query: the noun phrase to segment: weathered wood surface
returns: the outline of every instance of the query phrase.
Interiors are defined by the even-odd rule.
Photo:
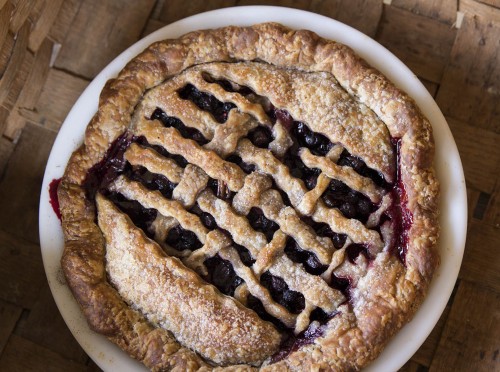
[[[75,101],[96,74],[118,54],[140,38],[171,22],[203,11],[238,5],[280,5],[304,9],[336,19],[352,26],[377,40],[406,63],[421,80],[436,100],[446,117],[459,149],[466,175],[469,211],[468,237],[463,264],[453,296],[431,335],[401,371],[489,371],[500,370],[500,130],[500,2],[496,0],[285,0],[278,1],[250,0],[220,0],[198,1],[171,0],[0,0],[0,370],[5,371],[99,371],[72,337],[57,310],[47,285],[38,244],[38,207],[41,182],[47,157],[61,123]]]

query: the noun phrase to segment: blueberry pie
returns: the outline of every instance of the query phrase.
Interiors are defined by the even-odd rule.
[[[68,284],[93,330],[104,335],[152,370],[208,370],[213,368],[279,370],[349,370],[363,367],[378,355],[391,336],[410,319],[424,297],[438,261],[436,249],[438,184],[433,169],[433,141],[430,125],[412,100],[347,47],[307,31],[294,31],[278,24],[268,23],[245,27],[229,27],[190,33],[178,39],[156,42],[136,57],[102,90],[98,110],[87,129],[83,145],[72,155],[58,190],[65,241],[62,265]]]

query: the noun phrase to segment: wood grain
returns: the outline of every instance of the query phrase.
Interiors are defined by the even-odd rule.
[[[466,16],[461,27],[458,32],[457,37],[450,56],[450,62],[446,67],[436,100],[445,115],[471,124],[478,127],[500,133],[500,37],[500,24],[482,21],[477,17]]]
[[[459,277],[478,284],[489,287],[500,292],[500,227],[480,223],[476,220],[472,220],[469,225],[468,235],[465,250],[463,263],[460,272]]]
[[[15,44],[13,48],[12,53],[8,59],[8,63],[0,80],[0,104],[7,105],[8,107],[8,102],[5,102],[9,94],[16,77],[19,70],[19,67],[23,62],[27,54],[26,50],[28,42],[29,32],[29,24],[25,24],[19,31],[15,38]],[[0,125],[0,134],[2,131],[1,122]]]
[[[492,21],[500,24],[500,12],[493,10],[489,5],[473,0],[459,0],[459,6],[458,10],[463,13],[469,16],[476,16],[482,18],[486,21]]]
[[[1,300],[0,301],[0,354],[1,354],[14,328],[20,317],[22,312],[22,308]]]
[[[22,111],[23,116],[27,117],[31,120],[43,124],[47,129],[58,130],[72,106],[89,83],[88,81],[56,69],[49,70],[47,78],[36,103],[35,108],[32,112]]]
[[[498,351],[500,347],[500,342],[498,336],[500,332],[500,296],[498,292],[494,292],[479,285],[462,281],[457,292],[440,344],[431,366],[430,371],[495,371],[500,370],[500,358],[498,358]]]
[[[374,37],[376,33],[382,13],[383,5],[381,1],[373,0],[353,0],[346,6],[345,2],[339,0],[335,1],[327,0],[312,0],[311,5],[311,10],[317,13],[330,17],[353,27],[369,36]]]
[[[84,2],[79,9],[68,32],[56,62],[58,68],[71,71],[77,75],[91,79],[113,59],[130,45],[137,40],[143,29],[147,18],[154,4],[152,0],[144,0],[140,2],[124,2],[120,0],[105,1],[97,0],[90,0]]]
[[[45,39],[37,52],[31,65],[31,69],[27,78],[21,88],[22,90],[17,98],[13,108],[5,121],[5,127],[3,135],[9,139],[14,140],[18,139],[26,122],[32,115],[22,115],[23,111],[31,111],[35,109],[35,105],[39,98],[43,86],[46,80],[50,69],[49,65],[53,48],[53,44],[49,39]]]
[[[64,358],[55,352],[16,335],[12,335],[9,340],[0,359],[0,370],[12,372],[39,371],[43,365],[43,370],[47,370],[53,372],[68,372],[66,371],[82,372],[86,371],[86,366]]]
[[[416,0],[393,0],[391,4],[392,6],[402,8],[410,11],[416,14],[441,21],[451,25],[456,19],[457,5],[457,1],[453,0],[430,0],[426,1]]]
[[[0,183],[0,220],[0,225],[4,230],[38,244],[38,209],[40,189],[47,159],[55,137],[55,132],[40,127],[36,125],[28,124],[24,129],[21,137],[10,159],[3,179]],[[14,213],[17,218],[11,218]]]
[[[26,318],[20,321],[16,329],[15,334],[46,348],[56,352],[63,357],[77,362],[81,364],[85,364],[88,358],[71,333],[64,322],[55,303],[47,283],[44,283],[39,292],[39,295],[31,310]]]
[[[17,237],[0,230],[0,297],[1,299],[24,308],[31,308],[37,299],[41,287],[46,280],[42,264],[39,246],[26,240]]]
[[[470,125],[455,119],[446,118],[449,125],[460,152],[463,156],[462,162],[468,186],[487,193],[492,193],[498,179],[491,176],[500,174],[500,143],[500,134]],[[486,156],[482,153],[481,149],[488,149],[488,155]]]
[[[456,30],[438,21],[421,16],[410,16],[409,12],[393,6],[385,6],[384,12],[376,39],[391,51],[399,58],[417,75],[431,82],[440,82],[445,68],[446,67],[456,34]],[[407,25],[410,21],[412,25],[406,29],[403,25]]]

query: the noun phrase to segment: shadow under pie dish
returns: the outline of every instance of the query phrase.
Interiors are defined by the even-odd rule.
[[[271,370],[324,368],[341,370],[362,368],[379,354],[390,337],[410,319],[424,297],[438,260],[436,251],[438,187],[433,168],[433,143],[430,125],[412,100],[345,46],[319,37],[308,31],[294,31],[277,24],[262,24],[249,27],[231,27],[190,33],[178,39],[155,43],[135,58],[102,91],[98,110],[86,131],[84,143],[71,157],[58,190],[65,241],[62,265],[68,283],[91,327],[152,369],[195,369],[238,366],[258,367]]]

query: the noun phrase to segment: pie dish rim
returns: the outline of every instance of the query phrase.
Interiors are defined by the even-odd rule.
[[[148,40],[147,42],[143,41],[143,45],[148,45],[150,41]],[[46,185],[46,183],[51,181],[46,179],[44,182],[44,185]],[[116,59],[119,60],[123,55],[123,54]],[[306,29],[310,27],[305,26],[302,28]],[[261,8],[259,7],[251,7],[254,8]],[[105,80],[108,78],[104,77],[104,81]],[[44,263],[45,261],[45,254],[44,256]],[[305,13],[310,14],[310,13],[305,12]],[[286,24],[288,23],[284,22],[282,22]],[[104,72],[106,69],[102,71]],[[87,92],[84,93],[84,94],[85,95]],[[43,197],[43,193],[42,191],[42,195]],[[42,212],[42,208],[40,211]],[[40,227],[42,228],[42,224]],[[65,122],[68,122],[68,118],[67,121]],[[42,221],[42,219],[39,220]],[[280,10],[282,9],[281,7]],[[170,25],[173,26],[175,25]],[[101,76],[100,74],[99,77]],[[61,132],[62,134],[62,129]],[[215,12],[217,12],[216,10]],[[207,14],[206,12],[205,14]],[[199,14],[198,16],[200,16]],[[196,15],[195,17],[197,17]],[[331,21],[330,19],[329,21]],[[144,38],[143,40],[145,40]],[[96,79],[97,81],[97,78]],[[47,174],[46,175],[47,177]]]

